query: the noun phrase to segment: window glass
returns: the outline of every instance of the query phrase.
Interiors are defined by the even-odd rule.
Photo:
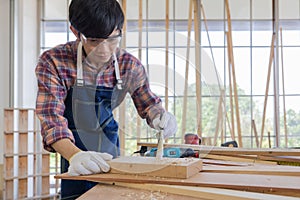
[[[44,23],[44,44],[42,44],[46,47],[53,47],[59,44],[65,43],[67,41],[68,29],[67,24],[66,22],[46,21]]]
[[[68,4],[68,0],[44,0],[44,19],[51,20],[67,20]]]

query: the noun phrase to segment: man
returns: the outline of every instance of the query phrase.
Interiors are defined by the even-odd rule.
[[[122,29],[124,17],[121,7],[116,0],[72,0],[69,9],[70,30],[77,36],[77,40],[52,48],[41,55],[36,68],[36,73],[38,84],[38,93],[36,103],[36,112],[41,122],[44,148],[51,152],[57,152],[62,155],[61,166],[61,172],[67,172],[71,175],[84,175],[109,171],[110,167],[106,161],[110,160],[120,154],[117,122],[113,118],[112,110],[120,104],[128,92],[131,96],[139,115],[146,120],[149,126],[158,130],[164,129],[164,139],[172,136],[177,130],[177,124],[174,116],[162,108],[160,99],[150,90],[147,76],[143,66],[135,57],[118,47],[122,34]],[[78,181],[62,180],[61,199],[74,199],[91,188],[95,184],[87,181]]]

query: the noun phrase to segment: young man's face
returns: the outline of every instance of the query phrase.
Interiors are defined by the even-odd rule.
[[[87,38],[82,34],[80,34],[80,39],[86,52],[88,60],[92,63],[96,65],[103,64],[109,61],[112,55],[115,51],[119,44],[121,37],[121,30],[115,29],[108,38],[104,39],[100,38]]]

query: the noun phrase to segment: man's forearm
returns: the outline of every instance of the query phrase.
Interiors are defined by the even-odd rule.
[[[72,143],[69,139],[65,138],[58,141],[53,144],[52,143],[52,147],[66,159],[69,160],[73,155],[81,150]]]

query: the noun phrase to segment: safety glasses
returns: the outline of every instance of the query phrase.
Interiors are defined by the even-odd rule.
[[[102,44],[106,43],[111,46],[116,46],[120,41],[122,36],[122,32],[121,30],[117,30],[119,31],[119,34],[112,36],[110,36],[106,38],[89,38],[85,37],[82,33],[80,34],[82,42],[87,45],[95,47]]]

